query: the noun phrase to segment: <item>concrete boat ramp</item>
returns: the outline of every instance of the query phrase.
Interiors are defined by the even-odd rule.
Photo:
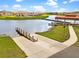
[[[36,38],[38,38],[38,41],[37,42],[33,42],[22,36],[19,36],[12,39],[16,42],[16,43],[25,53],[28,57],[29,58],[46,58],[59,52],[69,47],[75,43],[76,41],[77,43],[77,37],[74,31],[72,26],[69,26],[69,28],[70,38],[66,41],[62,43],[48,38],[37,34],[30,34],[32,35]]]

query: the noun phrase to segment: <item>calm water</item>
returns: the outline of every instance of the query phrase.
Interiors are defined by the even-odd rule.
[[[48,29],[52,26],[47,25],[50,23],[51,23],[51,21],[41,20],[37,19],[39,20],[23,20],[19,21],[15,20],[0,20],[0,34],[5,34],[9,35],[13,37],[16,37],[17,35],[17,34],[15,30],[16,27],[19,27],[23,29],[23,30],[31,33],[40,32],[48,31]],[[53,15],[50,16],[46,19],[51,19],[55,20],[56,15],[55,17],[55,15],[51,16]],[[65,21],[67,22],[74,23],[74,21],[70,20],[69,21]],[[79,21],[76,21],[77,24],[79,24]],[[62,19],[62,21],[63,21],[63,20]]]
[[[46,31],[52,26],[50,26],[47,24],[51,23],[51,21],[39,20],[24,20],[20,21],[12,20],[0,20],[0,34],[6,34],[14,37],[18,35],[17,34],[15,30],[16,27],[18,27],[22,28],[26,31],[32,33],[37,32],[41,32]]]

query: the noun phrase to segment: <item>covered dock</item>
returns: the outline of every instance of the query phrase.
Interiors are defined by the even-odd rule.
[[[74,24],[79,24],[79,15],[73,14],[68,14],[64,16],[56,16],[55,19],[57,21],[64,21],[64,23],[70,21],[69,23]],[[73,23],[71,23],[72,20]]]

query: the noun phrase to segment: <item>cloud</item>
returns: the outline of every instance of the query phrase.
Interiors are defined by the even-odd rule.
[[[8,8],[10,6],[8,5],[1,5],[0,8]]]
[[[10,5],[0,5],[0,10],[8,10],[9,6]]]
[[[21,11],[26,11],[27,9],[27,8],[19,4],[14,4],[16,5],[13,5],[12,9],[14,10]]]
[[[68,10],[64,8],[60,8],[55,10],[57,12],[64,12],[68,11]]]
[[[69,0],[69,3],[75,2],[79,1],[79,0]]]
[[[47,10],[42,6],[32,6],[32,7],[34,10],[35,11],[45,12]]]
[[[67,4],[68,2],[67,1],[63,1],[63,4]]]
[[[16,2],[22,2],[24,0],[16,0]]]
[[[62,12],[67,11],[67,9],[63,8],[61,8],[57,11]]]
[[[19,11],[26,11],[28,9],[24,8],[20,8]]]
[[[66,0],[68,1],[63,1],[63,5],[64,4],[75,2],[79,1],[79,0]]]
[[[14,10],[16,8],[21,8],[21,5],[17,4],[13,5]]]
[[[73,10],[75,11],[79,11],[79,7],[78,9]]]
[[[54,7],[58,7],[57,0],[49,0],[45,3],[48,5]]]
[[[66,0],[68,1],[63,1],[63,5],[64,4],[75,2],[79,1],[79,0]]]

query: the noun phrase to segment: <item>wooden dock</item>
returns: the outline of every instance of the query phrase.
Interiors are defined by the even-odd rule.
[[[37,42],[38,41],[38,37],[36,40],[34,36],[31,36],[31,34],[27,32],[26,33],[23,29],[16,27],[16,31],[19,35],[23,36],[33,42]]]

